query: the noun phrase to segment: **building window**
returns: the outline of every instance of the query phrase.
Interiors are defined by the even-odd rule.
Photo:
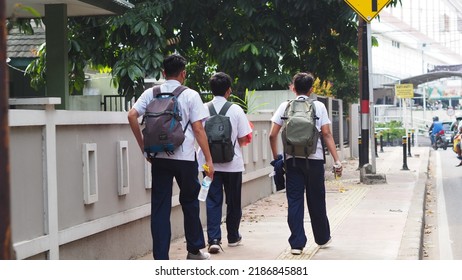
[[[461,34],[462,32],[462,18],[458,16],[457,19],[457,29]]]
[[[448,15],[446,14],[445,14],[440,17],[440,32],[449,32],[450,26],[449,28],[450,23],[450,19]]]
[[[400,48],[400,43],[396,41],[393,40],[392,42],[392,46],[398,48]]]

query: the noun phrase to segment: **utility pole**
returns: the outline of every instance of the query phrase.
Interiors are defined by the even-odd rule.
[[[10,198],[9,155],[9,135],[8,112],[8,86],[6,59],[6,17],[5,13],[6,7],[5,0],[0,0],[0,260],[7,260],[12,259],[11,223],[10,210]]]
[[[361,17],[359,17],[358,34],[358,41],[359,63],[359,80],[360,84],[359,88],[360,98],[361,127],[361,140],[359,164],[360,168],[369,162],[369,125],[370,115],[369,92],[369,74],[368,41],[367,22]]]

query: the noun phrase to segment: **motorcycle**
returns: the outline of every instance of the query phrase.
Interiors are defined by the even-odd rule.
[[[446,136],[444,130],[441,130],[440,132],[435,135],[435,140],[432,146],[434,150],[438,150],[438,148],[443,148],[441,149],[446,150],[448,145],[448,141]],[[431,136],[431,131],[430,134]]]

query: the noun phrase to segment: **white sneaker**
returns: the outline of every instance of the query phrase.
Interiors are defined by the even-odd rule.
[[[294,255],[301,255],[301,254],[303,250],[303,248],[292,248],[291,250],[291,254]]]
[[[223,250],[221,246],[221,242],[216,239],[213,240],[213,241],[209,243],[208,248],[208,252],[211,254],[216,254],[221,250],[219,249]]]
[[[199,253],[195,254],[188,252],[187,256],[187,260],[206,260],[210,259],[210,254],[206,252],[199,251]]]
[[[329,239],[325,244],[321,245],[318,246],[322,249],[323,249],[328,247],[332,240],[332,238],[329,238]]]

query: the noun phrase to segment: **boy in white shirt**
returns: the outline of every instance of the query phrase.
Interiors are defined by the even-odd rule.
[[[242,212],[241,201],[242,173],[244,170],[244,165],[241,146],[248,144],[248,136],[252,131],[249,122],[245,113],[240,106],[234,104],[230,106],[225,115],[229,117],[232,129],[231,138],[234,148],[234,155],[231,161],[227,162],[219,163],[214,162],[214,177],[209,189],[206,201],[207,217],[208,252],[213,254],[218,253],[221,248],[221,242],[222,238],[220,225],[222,217],[223,193],[225,193],[227,209],[226,210],[226,225],[228,246],[233,247],[239,245],[242,239],[239,229]],[[231,77],[223,72],[219,72],[212,76],[209,81],[210,87],[214,97],[211,102],[216,112],[220,112],[223,106],[228,102],[227,100],[231,94]],[[198,154],[198,158],[200,169],[205,159],[201,149]],[[208,103],[203,105],[208,109]]]

